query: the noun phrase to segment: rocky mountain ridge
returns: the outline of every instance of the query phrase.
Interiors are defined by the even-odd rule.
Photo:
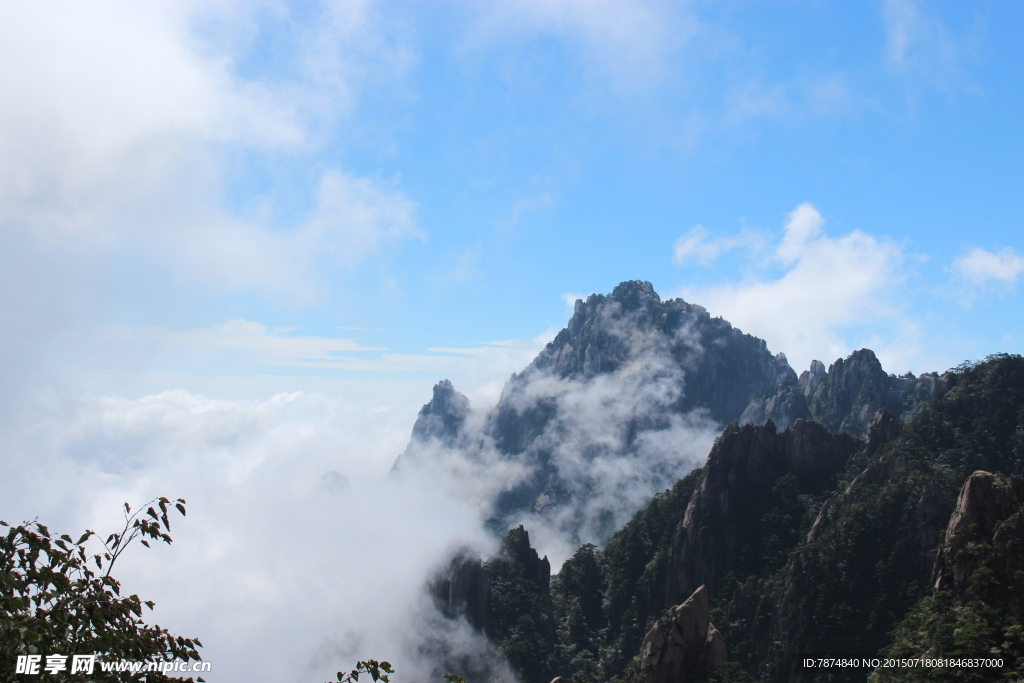
[[[552,482],[572,483],[561,468],[556,440],[576,438],[564,413],[567,395],[600,393],[604,381],[641,377],[659,390],[644,411],[592,413],[623,430],[610,455],[621,455],[649,434],[683,435],[662,428],[684,406],[707,417],[712,408],[685,403],[691,380],[709,403],[716,389],[702,381],[718,372],[688,368],[705,343],[722,347],[711,357],[752,352],[763,382],[782,380],[749,399],[735,421],[719,434],[704,464],[658,494],[599,546],[585,544],[550,578],[523,525],[511,528],[497,557],[446,573],[436,599],[446,614],[484,613],[482,629],[526,683],[544,683],[556,675],[594,682],[709,674],[709,653],[727,653],[728,663],[711,667],[725,680],[758,680],[766,682],[865,681],[867,670],[815,672],[800,667],[801,655],[819,653],[859,655],[1001,651],[1024,664],[1024,639],[1015,577],[1024,575],[1024,539],[1018,473],[1024,473],[1024,358],[1002,355],[944,373],[897,377],[884,372],[871,350],[861,350],[826,367],[817,361],[795,380],[761,344],[684,302],[665,302],[634,282],[614,296],[580,302],[570,324],[527,369],[512,378],[496,408],[472,431],[447,425],[470,424],[468,405],[448,382],[437,387],[417,436],[453,448],[490,441],[496,454],[546,470],[547,488],[532,489],[522,502],[542,521],[550,499],[560,494]],[[690,617],[681,622],[679,607],[700,592],[718,635],[698,653]],[[486,596],[455,579],[459,571],[488,578]],[[671,321],[672,313],[709,325],[703,332]],[[942,623],[964,623],[954,639]],[[626,391],[626,404],[650,393]]]
[[[471,406],[447,379],[435,386],[432,399],[420,411],[407,449],[395,462],[395,472],[410,464],[434,470],[453,454],[483,468],[499,461],[514,467],[517,475],[508,477],[484,504],[492,507],[492,525],[498,533],[519,523],[537,524],[540,517],[562,534],[603,544],[628,513],[702,461],[713,436],[729,423],[775,424],[779,432],[801,420],[815,420],[830,429],[861,435],[877,409],[884,408],[902,420],[920,410],[943,380],[936,374],[897,376],[885,373],[873,352],[864,348],[826,368],[818,361],[798,377],[782,353],[770,354],[765,341],[744,333],[700,306],[677,299],[662,301],[649,282],[631,281],[620,284],[609,296],[594,294],[578,302],[568,323],[523,371],[511,375],[496,406],[480,419],[470,421]],[[625,470],[617,462],[635,463]]]
[[[541,591],[538,576],[530,580],[531,600],[508,600],[510,582],[491,584],[506,604],[520,604],[516,623],[537,625],[536,630],[506,630],[502,647],[520,658],[525,650],[534,653],[524,680],[542,683],[548,676],[577,674],[590,681],[657,679],[707,671],[710,641],[680,635],[698,630],[673,619],[694,588],[706,597],[717,634],[713,652],[728,652],[722,680],[759,680],[767,682],[864,681],[870,671],[854,669],[824,673],[800,667],[803,654],[918,657],[923,654],[969,656],[997,652],[1006,659],[1005,674],[1024,666],[1024,630],[1020,622],[1024,585],[1015,578],[1024,573],[1024,480],[971,469],[979,464],[1005,472],[1024,471],[1024,358],[1001,356],[951,372],[931,403],[904,425],[885,409],[878,410],[861,439],[806,420],[780,431],[773,424],[733,426],[723,432],[704,465],[658,496],[612,537],[604,549],[583,545]],[[911,680],[906,672],[879,671],[880,680]],[[529,544],[525,530],[519,528],[519,545]]]
[[[799,419],[813,419],[831,430],[862,435],[877,410],[884,409],[899,419],[909,419],[926,405],[936,390],[944,387],[944,379],[934,372],[915,376],[911,373],[898,376],[884,371],[874,352],[869,349],[859,349],[845,359],[838,359],[826,369],[822,361],[812,361],[810,368],[799,375],[797,386],[782,383],[750,403],[739,419],[740,423],[762,424],[771,419],[779,429],[784,429]]]

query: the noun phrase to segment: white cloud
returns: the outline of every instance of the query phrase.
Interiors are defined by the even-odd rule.
[[[901,317],[896,286],[901,280],[902,251],[898,245],[857,230],[836,238],[823,234],[824,219],[810,203],[803,203],[789,214],[783,236],[774,250],[774,261],[784,265],[783,271],[775,277],[752,277],[741,282],[702,288],[684,288],[676,294],[703,305],[714,315],[720,315],[744,331],[765,339],[774,352],[783,351],[798,371],[815,359],[833,360],[854,350],[843,332],[859,324],[893,322]]]
[[[518,38],[525,34],[548,34],[563,39],[579,53],[588,79],[604,90],[611,89],[620,92],[635,92],[658,84],[668,75],[669,59],[697,32],[696,22],[687,14],[670,11],[670,6],[642,2],[622,3],[607,1],[576,0],[554,3],[541,0],[530,0],[513,4],[492,2],[481,13],[468,42],[472,49],[492,49],[496,41],[505,42],[511,37]]]
[[[107,316],[112,296],[131,291],[137,299],[186,306],[190,295],[207,299],[244,291],[285,304],[313,301],[324,292],[324,283],[386,254],[404,241],[421,237],[413,203],[393,180],[363,177],[319,163],[307,209],[276,219],[272,194],[252,202],[268,206],[232,208],[240,197],[230,188],[241,160],[290,160],[316,151],[326,141],[325,125],[353,114],[368,80],[393,84],[401,79],[409,53],[365,2],[309,8],[292,17],[290,7],[272,3],[209,3],[188,2],[0,4],[0,310],[0,371],[7,380],[8,394],[0,398],[0,422],[26,401],[18,391],[65,383],[68,367],[55,372],[54,355],[71,356],[73,348],[99,349],[96,322]],[[274,63],[259,63],[259,45],[268,23],[276,23]],[[114,363],[104,374],[127,374],[135,369]],[[80,353],[72,362],[77,365],[92,361]]]
[[[499,340],[466,347],[431,347],[420,353],[397,353],[377,344],[368,345],[356,339],[310,336],[288,331],[270,331],[261,323],[238,319],[209,328],[180,330],[158,327],[107,326],[86,355],[93,359],[94,368],[77,368],[74,377],[81,385],[120,395],[135,395],[159,390],[160,384],[222,396],[265,396],[269,392],[289,392],[301,389],[325,391],[361,405],[374,401],[398,407],[410,401],[417,407],[429,397],[431,384],[447,378],[475,402],[494,403],[509,376],[527,365],[557,330],[548,330],[531,339]],[[148,373],[124,371],[135,359],[143,359]]]
[[[1024,269],[1024,259],[1012,247],[1007,247],[996,253],[977,247],[955,260],[952,265],[955,272],[970,283],[978,285],[993,281],[997,281],[1007,284],[1015,284]]]
[[[698,225],[676,240],[673,246],[673,263],[680,265],[684,264],[692,259],[702,264],[709,264],[723,253],[739,248],[758,248],[762,246],[764,240],[760,236],[751,231],[744,229],[735,236],[709,238],[710,233],[705,227]]]
[[[914,0],[885,0],[882,7],[882,17],[886,33],[886,62],[895,72],[947,90],[963,80],[963,59],[970,53],[972,44],[976,39],[976,28],[963,36],[955,36],[938,16],[926,6],[922,6]]]
[[[291,21],[296,44],[279,57],[293,66],[284,78],[247,79],[239,75],[236,61],[246,58],[234,36],[217,42],[217,31],[201,31],[203,23],[255,25],[265,6],[240,2],[209,10],[199,3],[155,3],[128,7],[114,3],[3,4],[0,11],[0,223],[6,232],[26,233],[48,249],[99,256],[129,249],[166,269],[171,276],[233,291],[254,289],[264,294],[308,298],[317,291],[316,262],[328,260],[347,269],[406,239],[423,235],[414,221],[415,205],[393,184],[328,168],[318,180],[308,221],[296,216],[276,226],[258,218],[242,218],[223,209],[229,159],[236,154],[301,154],[323,142],[322,124],[351,110],[367,75],[398,77],[401,67],[381,67],[404,49],[380,37],[376,18],[362,2],[327,9],[306,23]],[[91,286],[95,273],[82,272],[82,286]]]
[[[791,263],[800,258],[805,252],[808,242],[820,236],[825,220],[813,205],[806,202],[797,206],[795,210],[788,215],[788,220],[784,228],[784,236],[776,251],[778,257],[787,263]]]
[[[488,552],[491,542],[468,507],[422,480],[405,484],[386,479],[386,471],[407,440],[412,416],[352,406],[325,396],[293,393],[255,401],[222,401],[176,390],[134,400],[88,396],[64,403],[19,440],[4,439],[5,476],[0,484],[4,520],[13,521],[36,517],[61,533],[115,530],[123,501],[139,504],[161,494],[188,500],[188,518],[173,520],[173,547],[132,548],[114,570],[126,590],[157,602],[156,611],[144,617],[181,635],[198,636],[204,643],[203,656],[232,681],[327,680],[359,658],[373,657],[391,660],[406,679],[425,678],[414,655],[422,603],[421,582],[457,540]],[[351,483],[343,490],[327,485],[344,477]]]

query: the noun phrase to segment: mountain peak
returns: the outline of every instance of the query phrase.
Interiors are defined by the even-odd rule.
[[[661,299],[654,289],[652,284],[647,281],[634,280],[623,282],[616,286],[609,298],[619,302],[627,308],[638,308],[649,303],[661,303]]]

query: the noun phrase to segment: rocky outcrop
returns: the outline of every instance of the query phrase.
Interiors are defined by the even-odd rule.
[[[859,349],[845,359],[838,359],[825,371],[821,361],[813,361],[809,370],[802,372],[798,381],[806,399],[811,416],[831,430],[839,430],[859,435],[864,433],[870,421],[879,409],[886,409],[896,417],[901,419],[916,413],[929,401],[941,382],[937,373],[928,373],[916,378],[911,372],[898,377],[885,372],[871,349]]]
[[[505,461],[518,473],[492,501],[494,529],[508,528],[536,513],[559,519],[565,533],[602,543],[631,510],[622,510],[621,491],[644,489],[652,495],[685,474],[694,454],[685,453],[690,428],[702,438],[739,418],[750,403],[779,385],[794,388],[785,396],[767,403],[765,409],[784,426],[806,415],[791,399],[800,400],[796,375],[783,354],[771,355],[764,341],[743,332],[699,306],[677,299],[662,301],[649,282],[631,281],[619,284],[609,296],[595,294],[577,302],[569,322],[523,371],[511,375],[494,409],[479,424],[467,422],[468,401],[445,381],[434,387],[434,397],[419,414],[409,447],[396,464],[417,459],[429,466],[431,457],[448,457],[445,448],[455,448],[472,463]],[[614,481],[608,468],[590,467],[591,463],[619,458],[644,460],[642,468],[617,468],[629,482]],[[607,500],[616,502],[596,511],[590,503]],[[680,452],[668,452],[670,439],[680,443]]]
[[[684,603],[672,608],[650,628],[643,641],[640,656],[640,666],[637,678],[641,683],[683,683],[702,680],[710,673],[724,670],[727,661],[725,643],[719,631],[711,624],[708,597],[704,586],[699,586]]]
[[[684,373],[685,389],[676,408],[682,412],[697,407],[706,408],[714,419],[723,424],[736,421],[750,401],[777,384],[796,384],[797,377],[783,354],[770,355],[765,341],[743,333],[721,318],[713,318],[703,307],[677,299],[662,301],[649,282],[629,281],[619,284],[609,296],[592,294],[585,301],[577,300],[574,312],[566,327],[544,349],[522,375],[529,375],[532,368],[558,377],[580,379],[614,371],[650,349],[663,349]],[[506,393],[511,394],[517,386],[513,380]]]
[[[528,532],[520,525],[508,533],[503,541],[502,548],[502,557],[513,567],[513,571],[536,584],[541,592],[547,594],[550,590],[551,568],[547,555],[541,558],[535,549],[531,546]]]
[[[880,408],[866,428],[866,450],[868,455],[873,455],[880,447],[896,438],[902,430],[902,426],[898,418],[885,408]]]
[[[450,381],[445,379],[434,386],[432,399],[421,408],[413,428],[412,439],[424,442],[431,439],[436,439],[446,444],[452,444],[458,436],[470,411],[470,404],[468,398],[456,390]]]
[[[761,425],[769,421],[773,422],[779,430],[783,430],[793,425],[798,419],[809,420],[811,416],[805,397],[799,387],[791,385],[778,385],[765,396],[755,399],[748,405],[739,419],[739,424],[748,424]]]
[[[1003,598],[1006,609],[1014,618],[1020,618],[1022,612],[1021,591],[1011,589],[1020,584],[1018,572],[1024,571],[1024,479],[1018,476],[1003,479],[985,471],[976,471],[966,481],[961,491],[946,531],[946,539],[935,560],[932,579],[935,590],[950,590],[956,600],[963,602],[969,599],[972,588],[972,578],[977,570],[986,564],[995,575],[997,585],[1012,587]]]
[[[438,447],[451,448],[464,444],[465,435],[463,429],[470,410],[470,403],[468,398],[456,390],[451,382],[445,379],[434,386],[432,399],[421,408],[413,427],[410,442],[403,454],[398,457],[392,467],[392,472],[400,471],[403,463],[429,458],[431,450]]]
[[[899,421],[917,413],[944,384],[936,372],[915,377],[911,372],[899,377],[886,373],[871,349],[860,349],[845,359],[838,359],[827,369],[821,361],[813,360],[809,369],[801,373],[795,386],[779,385],[749,404],[740,418],[740,423],[762,424],[771,419],[780,429],[800,418],[817,420],[831,430],[839,430],[858,435],[864,434],[870,422],[879,410],[886,410]]]
[[[468,623],[479,631],[483,630],[486,622],[488,593],[488,575],[479,555],[471,549],[464,547],[455,552],[445,567],[435,575],[428,585],[428,592],[433,598],[436,606],[443,615],[449,618],[465,617]]]
[[[727,427],[708,456],[704,481],[689,502],[682,524],[677,529],[668,563],[666,591],[667,602],[673,603],[703,584],[713,597],[719,579],[729,573],[739,580],[764,570],[756,564],[767,531],[759,521],[773,504],[773,484],[783,475],[793,475],[799,493],[818,493],[833,484],[833,479],[860,445],[856,439],[844,434],[832,434],[815,422],[797,420],[790,429],[778,432],[772,422],[759,426]]]

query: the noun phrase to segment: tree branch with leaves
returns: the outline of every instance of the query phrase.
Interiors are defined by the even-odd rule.
[[[197,638],[176,637],[158,625],[150,626],[141,618],[143,605],[152,610],[154,602],[141,600],[137,595],[121,596],[121,585],[110,573],[119,556],[137,539],[148,548],[151,540],[171,544],[169,512],[173,507],[184,517],[186,501],[159,497],[133,513],[129,503],[124,504],[125,525],[120,531],[100,540],[103,551],[92,552],[88,542],[98,535],[89,529],[76,540],[66,534],[56,536],[38,519],[15,526],[0,520],[0,551],[0,663],[0,681],[14,681],[13,664],[17,656],[30,654],[97,655],[108,661],[200,660],[197,648],[203,645]],[[174,680],[161,673],[95,672],[94,681]],[[61,680],[60,674],[48,676],[49,680]]]

